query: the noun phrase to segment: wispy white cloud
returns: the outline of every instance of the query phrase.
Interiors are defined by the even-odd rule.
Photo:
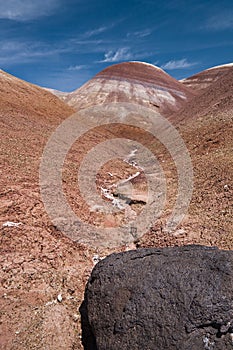
[[[184,59],[176,60],[171,60],[161,66],[161,68],[169,70],[182,69],[188,68],[196,65],[198,63],[196,62],[189,62],[185,57]]]
[[[87,39],[72,38],[52,44],[48,42],[10,39],[12,40],[0,39],[0,65],[7,67],[14,65],[15,63],[20,64],[25,63],[38,62],[46,58],[52,60],[52,59],[61,60],[62,55],[71,53],[80,55],[83,54],[98,55],[103,54],[104,58],[101,60],[97,61],[93,58],[93,63],[101,63],[105,62],[111,63],[132,60],[136,60],[151,56],[152,52],[139,51],[132,50],[127,46],[119,48],[118,43],[108,40],[97,40]],[[83,69],[91,68],[85,63],[79,62],[73,62],[65,69],[68,71],[80,71]]]
[[[0,40],[0,65],[7,67],[15,64],[15,63],[19,64],[23,63],[36,62],[41,60],[45,58],[49,58],[57,57],[65,53],[73,53],[82,54],[91,53],[89,54],[101,53],[106,50],[106,47],[112,48],[112,42],[99,41],[91,40],[79,40],[72,38],[71,39],[52,44],[48,42],[32,41],[27,40],[5,39]],[[87,68],[86,65],[76,65],[74,64],[66,69],[79,71],[83,68]]]
[[[111,50],[105,53],[104,55],[104,59],[98,62],[116,62],[133,59],[133,55],[129,48],[125,47],[123,48],[119,48],[119,49],[115,51]]]
[[[90,30],[84,33],[83,36],[85,38],[89,38],[97,35],[102,33],[106,31],[110,28],[112,27],[110,27],[103,26],[92,30]]]
[[[99,40],[87,39],[81,39],[77,38],[79,39],[70,39],[69,42],[70,45],[75,45],[86,46],[84,45],[91,46],[88,48],[92,49],[89,51],[92,51],[93,47],[94,46],[95,46],[105,43],[105,44],[108,43],[108,41],[100,39]],[[110,44],[111,42],[111,41],[109,42]]]
[[[44,1],[38,0],[10,0],[4,1],[6,0],[0,0],[0,19],[5,19],[21,21],[26,21],[45,16],[50,15],[60,4],[60,0],[48,0]]]
[[[146,29],[144,30],[132,32],[127,33],[127,37],[134,37],[143,38],[149,36],[152,32],[152,30],[148,29]]]
[[[38,42],[25,41],[25,42],[13,40],[12,41],[4,40],[0,40],[0,45],[1,49],[0,54],[0,64],[8,66],[15,63],[19,64],[24,63],[35,61],[39,59],[51,56],[55,56],[68,51],[69,48],[62,46],[54,47],[46,43]]]
[[[73,66],[69,66],[67,70],[70,71],[79,71],[85,69],[89,67],[88,65],[77,65]]]
[[[202,28],[203,29],[211,30],[216,31],[226,30],[229,29],[233,29],[233,11],[231,11],[227,12],[219,13],[209,18],[205,24]]]
[[[116,21],[111,23],[111,24],[103,26],[93,29],[89,30],[85,32],[81,35],[81,39],[86,39],[91,38],[98,35],[99,34],[109,31],[117,25],[124,20],[123,18],[121,19]]]

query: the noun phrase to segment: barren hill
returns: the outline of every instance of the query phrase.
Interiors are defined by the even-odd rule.
[[[92,260],[88,251],[58,233],[52,225],[46,214],[40,197],[39,182],[39,166],[44,147],[49,137],[60,123],[67,117],[73,113],[73,109],[65,104],[52,94],[41,88],[21,80],[0,70],[0,229],[0,297],[1,305],[0,324],[0,349],[18,349],[48,348],[52,349],[73,348],[73,343],[80,344],[80,340],[77,335],[77,320],[69,321],[77,312],[77,295],[81,296],[87,274],[88,266],[92,266]],[[56,302],[59,293],[73,296],[71,300],[67,300],[69,308]],[[68,285],[63,280],[63,276],[69,280]],[[75,264],[80,267],[74,271]],[[62,334],[57,330],[62,328]],[[69,334],[67,339],[63,334]]]
[[[195,118],[199,116],[210,115],[217,115],[224,112],[227,113],[232,113],[233,107],[233,65],[222,68],[214,68],[209,70],[204,74],[208,74],[208,72],[214,72],[214,78],[211,83],[209,80],[208,86],[202,90],[201,88],[199,95],[195,96],[187,105],[180,109],[178,113],[174,115],[174,120],[178,118],[179,120],[182,119],[186,120],[191,118]],[[200,76],[204,75],[203,71]]]
[[[213,67],[205,70],[190,77],[181,80],[180,82],[189,88],[193,89],[193,90],[198,92],[202,92],[202,90],[208,87],[218,80],[220,77],[227,73],[232,71],[233,67],[233,63],[229,63],[229,64],[222,65]]]
[[[40,116],[47,117],[48,121],[55,117],[63,118],[73,111],[72,108],[69,108],[56,97],[51,93],[43,89],[38,86],[34,85],[15,77],[1,70],[0,71],[0,95],[1,115],[6,114],[18,114],[30,116]]]
[[[34,171],[34,177],[37,177],[36,171],[38,171],[39,158],[39,154],[42,153],[46,138],[57,125],[68,116],[73,113],[73,109],[62,102],[59,98],[39,87],[17,78],[3,71],[0,71],[0,120],[1,148],[1,170],[5,173],[6,166],[8,163],[8,178],[13,177],[19,181],[23,172],[25,178],[29,174],[26,170]]]
[[[85,84],[82,87],[67,95],[65,100],[68,104],[76,109],[85,108],[93,105],[119,101],[137,103],[152,108],[165,116],[181,108],[189,99],[193,97],[193,92],[175,79],[170,76],[161,69],[153,65],[141,62],[124,62],[106,68]]]
[[[233,144],[233,66],[229,66],[225,72],[215,81],[203,90],[200,90],[200,94],[192,99],[184,108],[169,117],[178,128],[187,146],[191,156],[194,172],[194,191],[192,200],[189,209],[189,218],[187,223],[191,230],[195,231],[193,239],[197,239],[204,243],[220,246],[231,250],[233,246],[233,231],[232,210],[233,204],[232,200],[233,196],[233,153],[232,155]]]

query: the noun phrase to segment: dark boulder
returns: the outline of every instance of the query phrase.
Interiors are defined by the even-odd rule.
[[[233,349],[233,251],[224,251],[214,248],[199,246],[185,246],[160,249],[142,249],[111,255],[97,264],[93,271],[86,287],[84,302],[80,308],[82,319],[83,343],[85,350],[201,350],[221,350]]]

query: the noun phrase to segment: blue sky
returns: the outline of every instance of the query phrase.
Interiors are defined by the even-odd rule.
[[[160,66],[177,79],[183,78],[215,65],[232,62],[233,44],[233,1],[199,0],[195,1],[173,0],[162,1],[150,0],[141,1],[137,0],[28,0],[0,0],[0,68],[23,79],[42,86],[49,87],[64,91],[72,91],[80,86],[105,67],[115,63],[132,60],[144,61]]]

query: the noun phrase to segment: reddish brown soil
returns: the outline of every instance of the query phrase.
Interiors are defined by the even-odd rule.
[[[29,117],[26,123],[32,122],[36,117],[36,122],[39,123],[39,119],[42,119],[42,122],[54,123],[53,117],[56,121],[58,117],[62,119],[73,112],[72,108],[69,108],[51,93],[35,85],[26,82],[0,70],[0,96],[1,114],[7,114],[9,118],[15,115],[22,118]],[[4,120],[6,124],[6,117]],[[14,127],[16,127],[14,122]]]
[[[178,111],[174,116],[169,118],[173,121],[178,121],[184,120],[184,122],[192,121],[196,118],[202,116],[216,116],[224,113],[230,117],[232,117],[233,97],[232,90],[233,92],[233,66],[223,74],[219,76],[219,78],[208,87],[202,90],[200,94],[192,99],[189,103]]]
[[[48,92],[11,77],[11,82],[1,77],[0,88],[2,90],[0,103],[1,145],[0,212],[1,281],[0,294],[1,312],[0,349],[8,350],[43,349],[55,350],[64,349],[82,349],[79,307],[82,300],[85,284],[94,265],[92,257],[96,254],[102,257],[114,251],[122,251],[129,248],[153,246],[157,247],[198,243],[218,246],[225,249],[233,249],[232,222],[232,171],[233,167],[232,146],[232,129],[233,107],[230,90],[232,79],[222,78],[218,81],[216,86],[198,98],[178,115],[170,117],[177,125],[191,155],[194,171],[194,192],[188,215],[174,234],[164,233],[164,223],[171,210],[177,190],[177,178],[175,165],[168,153],[155,139],[145,138],[141,132],[117,128],[109,130],[102,129],[83,138],[69,153],[64,170],[64,186],[70,202],[75,210],[79,210],[85,220],[90,218],[86,207],[79,202],[80,198],[76,186],[77,167],[84,153],[96,143],[111,137],[112,134],[123,137],[133,135],[150,147],[157,156],[164,168],[168,183],[168,201],[163,215],[155,224],[151,231],[135,241],[135,245],[107,249],[81,245],[72,241],[61,233],[53,226],[44,209],[39,193],[38,170],[44,146],[49,137],[62,120],[74,111]],[[115,164],[107,164],[100,170],[97,185],[102,186],[126,177],[136,170],[122,164],[117,159]],[[2,227],[6,221],[21,223],[18,227]],[[106,176],[107,172],[114,172],[113,180]],[[57,296],[62,294],[62,302],[57,302]],[[107,224],[112,225],[111,218],[107,218]]]

